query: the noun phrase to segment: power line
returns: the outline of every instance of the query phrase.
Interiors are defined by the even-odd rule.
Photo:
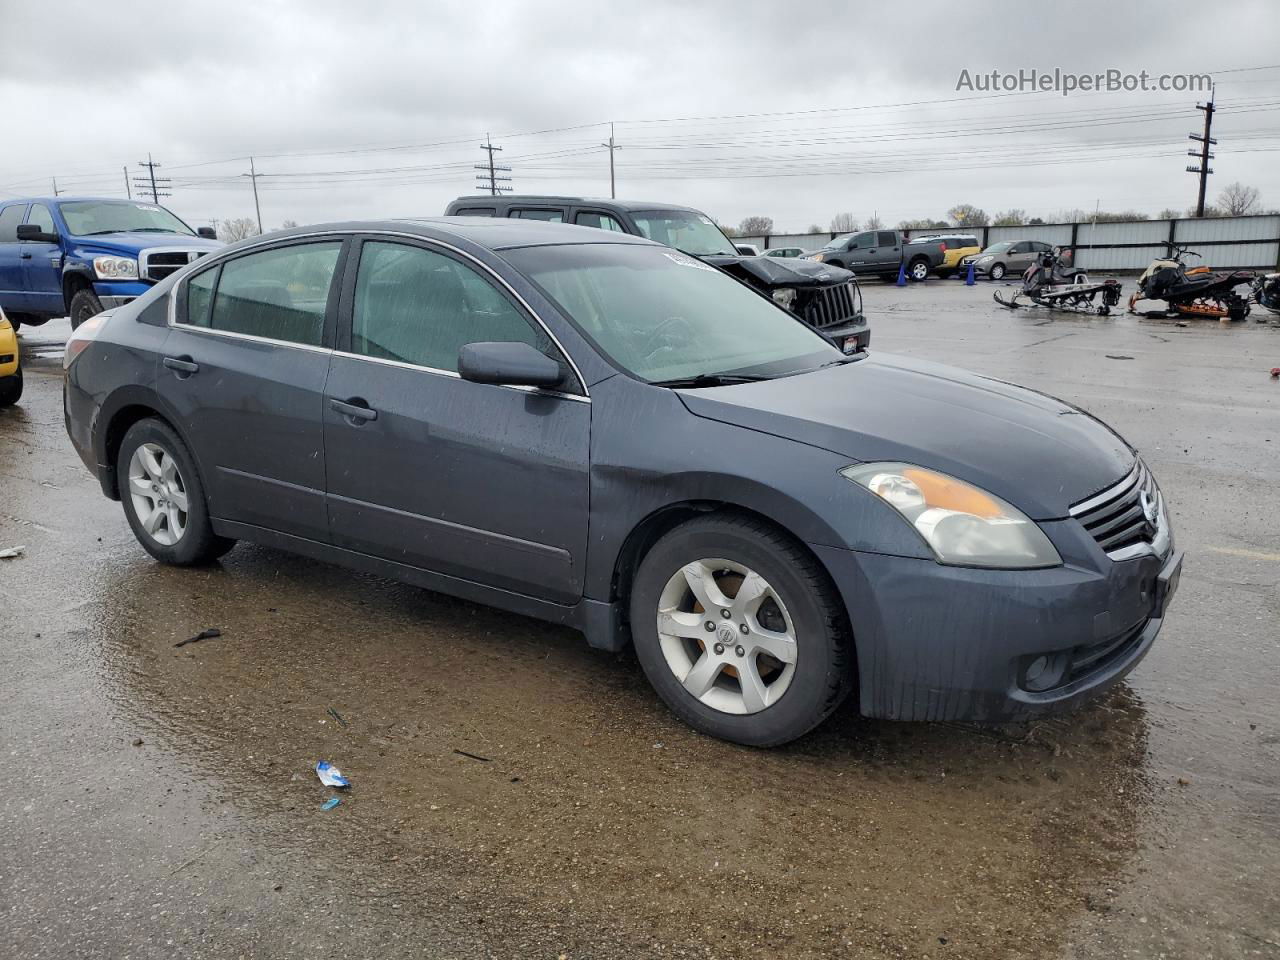
[[[1188,139],[1201,142],[1200,151],[1187,151],[1190,156],[1199,156],[1199,166],[1187,165],[1186,171],[1199,174],[1198,196],[1195,216],[1199,218],[1204,216],[1205,201],[1208,175],[1213,172],[1209,165],[1209,161],[1214,155],[1210,151],[1210,146],[1218,142],[1210,136],[1213,116],[1215,111],[1213,90],[1207,104],[1197,104],[1196,109],[1204,113],[1203,135],[1190,134]]]
[[[167,197],[172,195],[168,188],[171,184],[171,179],[167,177],[156,177],[156,169],[162,165],[153,161],[152,156],[149,152],[147,161],[139,161],[138,165],[146,168],[148,172],[147,177],[134,177],[134,183],[141,186],[144,192],[149,190],[153,203],[157,204],[161,196]]]

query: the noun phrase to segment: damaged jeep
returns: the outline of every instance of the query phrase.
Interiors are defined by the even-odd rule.
[[[556,196],[508,195],[460,197],[449,204],[445,215],[521,218],[580,225],[644,237],[671,246],[718,268],[767,296],[833,341],[846,354],[865,352],[869,343],[869,327],[864,315],[860,288],[852,271],[806,259],[743,256],[710,217],[694,208],[660,203]]]

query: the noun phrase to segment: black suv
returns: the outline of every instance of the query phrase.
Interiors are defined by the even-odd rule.
[[[869,327],[863,314],[861,293],[853,273],[836,267],[806,260],[742,255],[709,216],[693,208],[661,203],[557,196],[516,195],[460,197],[449,204],[445,215],[521,218],[580,225],[645,237],[668,245],[719,268],[777,302],[829,338],[847,354],[866,351],[869,341]]]

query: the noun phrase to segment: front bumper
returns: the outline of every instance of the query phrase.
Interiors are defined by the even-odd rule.
[[[863,317],[857,317],[837,326],[821,329],[819,332],[831,339],[846,355],[850,355],[866,351],[869,347],[870,332],[868,323]]]
[[[120,307],[143,295],[151,288],[152,284],[142,281],[98,281],[93,284],[94,291],[102,306],[104,311]]]
[[[1049,710],[1069,708],[1113,686],[1142,660],[1158,635],[1180,570],[1181,555],[1147,556],[1117,563],[1107,560],[1096,569],[1072,564],[1045,570],[1006,571],[951,567],[924,560],[813,546],[837,584],[849,613],[856,647],[862,712],[868,716],[901,720],[1009,722]]]

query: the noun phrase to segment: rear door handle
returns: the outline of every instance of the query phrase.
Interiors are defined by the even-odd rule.
[[[364,422],[377,420],[378,415],[377,411],[369,407],[362,402],[348,402],[335,399],[329,399],[331,409],[354,421]]]
[[[191,375],[199,371],[199,365],[188,358],[171,357],[165,356],[162,361],[164,366],[180,374]]]

